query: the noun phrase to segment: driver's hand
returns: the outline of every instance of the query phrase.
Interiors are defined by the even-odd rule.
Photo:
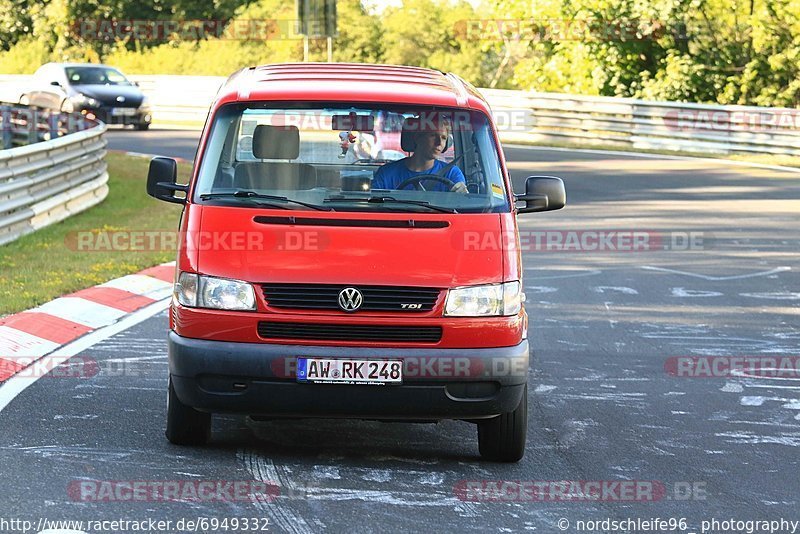
[[[450,191],[464,194],[468,193],[468,190],[465,183],[463,182],[456,182]]]

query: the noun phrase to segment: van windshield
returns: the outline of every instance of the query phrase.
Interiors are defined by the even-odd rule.
[[[480,112],[439,108],[325,106],[314,108],[269,108],[251,104],[229,104],[219,110],[212,125],[194,193],[194,202],[250,207],[261,205],[296,210],[320,209],[338,211],[425,212],[473,213],[508,212],[510,207],[493,133],[488,118]]]

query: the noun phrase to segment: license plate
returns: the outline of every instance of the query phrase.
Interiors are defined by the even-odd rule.
[[[136,114],[136,110],[133,108],[112,108],[111,113],[114,116],[132,116]]]
[[[360,384],[392,384],[397,385],[402,384],[402,360],[333,359],[317,358],[301,358],[297,358],[297,382]]]

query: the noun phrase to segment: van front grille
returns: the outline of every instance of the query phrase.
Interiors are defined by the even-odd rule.
[[[263,284],[262,289],[264,297],[269,306],[279,308],[332,310],[341,310],[338,300],[340,291],[348,287],[354,287],[362,293],[363,301],[358,311],[426,312],[433,309],[441,292],[438,288],[415,287],[369,286],[330,284]]]
[[[258,333],[260,337],[270,339],[319,340],[389,342],[434,343],[441,341],[442,328],[438,326],[414,326],[331,324],[280,322],[260,321],[258,325]]]

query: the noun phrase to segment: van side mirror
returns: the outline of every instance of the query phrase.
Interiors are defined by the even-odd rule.
[[[159,157],[154,157],[150,163],[147,181],[147,193],[154,198],[165,201],[174,203],[185,204],[186,200],[185,197],[180,198],[173,195],[177,191],[188,193],[188,185],[177,184],[177,161],[171,158]]]
[[[525,201],[525,206],[516,208],[517,213],[527,213],[557,210],[563,208],[566,203],[566,193],[563,181],[561,178],[550,176],[531,176],[526,179],[526,191],[524,195],[515,195],[515,201]]]

